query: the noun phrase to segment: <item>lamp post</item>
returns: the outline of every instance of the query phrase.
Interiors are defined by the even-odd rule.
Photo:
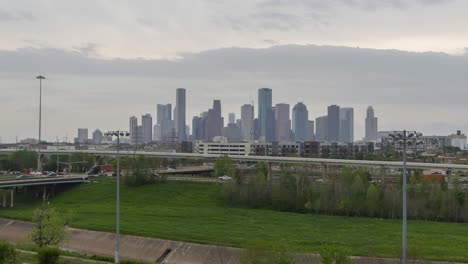
[[[115,260],[115,264],[119,264],[120,246],[120,233],[119,229],[120,223],[120,160],[119,156],[120,142],[120,137],[128,136],[131,134],[126,131],[110,131],[106,133],[105,132],[105,136],[110,136],[114,137],[114,135],[117,139],[117,184],[116,189],[117,187],[116,196],[116,245]]]
[[[391,138],[390,143],[403,144],[403,177],[402,194],[403,198],[402,213],[403,222],[402,231],[402,264],[407,264],[407,149],[408,145],[415,145],[415,147],[422,142],[417,139],[423,134],[412,131],[402,130],[404,131],[395,131],[389,135]]]
[[[45,78],[44,76],[40,75],[35,78],[38,79],[39,79],[40,85],[39,107],[39,126],[38,145],[38,156],[37,171],[40,172],[41,172],[42,168],[41,160],[41,106],[42,88],[42,80],[46,79]]]

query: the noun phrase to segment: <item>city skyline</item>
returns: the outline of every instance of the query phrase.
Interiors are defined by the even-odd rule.
[[[159,102],[171,102],[175,108],[174,89],[181,87],[188,89],[186,123],[191,124],[189,118],[207,110],[215,96],[223,102],[223,117],[230,111],[240,116],[239,105],[254,103],[257,109],[256,95],[258,87],[269,87],[275,90],[273,104],[285,102],[291,105],[303,100],[313,118],[326,114],[324,110],[330,104],[354,107],[356,140],[365,135],[363,116],[368,105],[373,105],[379,113],[381,130],[406,129],[422,131],[426,134],[448,134],[457,130],[468,131],[468,121],[461,113],[468,113],[465,71],[468,67],[465,14],[468,2],[459,0],[371,1],[280,1],[270,0],[226,2],[207,1],[199,5],[185,3],[183,8],[173,3],[163,3],[170,11],[172,24],[163,23],[168,14],[147,0],[137,5],[130,3],[118,3],[119,9],[107,4],[80,3],[80,9],[69,8],[75,4],[43,4],[39,1],[6,2],[0,9],[0,27],[3,33],[0,45],[0,110],[3,114],[0,118],[0,135],[2,142],[15,142],[16,138],[36,137],[38,98],[37,75],[43,74],[43,136],[52,142],[56,137],[73,139],[77,127],[99,128],[103,131],[126,128],[129,115],[151,113],[154,119],[154,105]],[[91,31],[78,21],[94,21],[97,26]],[[205,14],[197,17],[187,16],[187,10]],[[48,29],[52,26],[63,33],[59,36]],[[53,20],[46,14],[55,13]],[[199,27],[206,29],[200,34]]]

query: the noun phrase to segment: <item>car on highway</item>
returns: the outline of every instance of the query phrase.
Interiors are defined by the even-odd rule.
[[[233,179],[229,176],[225,175],[223,176],[218,177],[219,180],[224,181],[228,181]]]
[[[29,173],[31,174],[29,175],[37,177],[42,176],[43,176],[42,172],[34,171],[33,171]]]
[[[21,179],[25,176],[21,174],[21,175],[16,176],[16,179]]]
[[[52,177],[57,176],[57,173],[52,171],[49,171],[47,175],[48,177]]]
[[[21,172],[19,171],[11,171],[10,174],[15,175],[21,175]]]

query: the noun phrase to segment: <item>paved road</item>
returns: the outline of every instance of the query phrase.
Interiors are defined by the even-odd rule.
[[[169,176],[168,175],[167,180],[176,181],[187,181],[198,182],[217,183],[222,183],[223,181],[217,179],[217,178],[199,177],[181,176]]]

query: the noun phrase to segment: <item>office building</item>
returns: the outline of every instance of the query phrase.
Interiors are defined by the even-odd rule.
[[[316,132],[315,135],[315,140],[321,142],[325,142],[327,137],[328,131],[328,117],[326,116],[320,116],[315,119]]]
[[[161,125],[157,124],[156,123],[153,127],[153,141],[161,141]]]
[[[328,105],[327,118],[327,135],[326,140],[334,142],[338,142],[339,140],[340,124],[340,107],[336,105],[330,105],[329,107]]]
[[[133,116],[129,118],[129,124],[130,142],[132,144],[137,144],[137,133],[138,121],[137,117]]]
[[[294,138],[295,141],[305,141],[307,137],[308,115],[308,111],[306,106],[301,101],[294,106],[292,113],[292,122]]]
[[[274,141],[275,128],[274,119],[274,114],[272,104],[272,90],[268,88],[262,88],[258,90],[258,128],[259,138],[263,139],[266,141]]]
[[[92,137],[93,144],[102,144],[103,138],[103,133],[98,129],[97,129],[93,132]]]
[[[310,120],[308,121],[307,130],[307,134],[306,139],[307,141],[311,141],[315,140],[315,122]]]
[[[78,133],[77,142],[81,144],[83,144],[87,143],[88,139],[88,129],[86,128],[78,128]]]
[[[135,143],[138,144],[143,144],[143,126],[137,126],[136,128],[136,132]]]
[[[290,108],[289,104],[281,103],[280,104],[276,104],[275,109],[276,139],[276,141],[289,141],[291,138],[291,127],[290,112]]]
[[[354,109],[349,107],[345,107],[340,109],[340,132],[339,136],[340,142],[349,143],[353,143],[354,141]]]
[[[229,113],[228,116],[229,120],[228,118],[228,124],[235,124],[236,122],[235,113]]]
[[[366,113],[365,126],[365,138],[364,138],[366,142],[370,142],[370,141],[374,142],[377,140],[378,134],[378,121],[377,117],[375,117],[373,108],[374,107],[370,106],[367,109]]]
[[[241,106],[241,122],[240,120],[241,134],[242,140],[250,141],[254,140],[254,106],[250,104],[245,104]]]
[[[186,140],[186,130],[185,132],[186,124],[186,90],[183,88],[178,88],[176,91],[176,103],[174,120],[175,122],[175,128],[176,134],[178,141],[182,141]]]
[[[221,114],[221,101],[219,100],[214,100],[213,103],[213,108],[210,108],[208,111],[207,119],[205,127],[205,140],[208,141],[212,141],[214,137],[221,136],[223,135],[223,127],[224,122],[222,117]]]
[[[158,103],[157,108],[157,123],[160,127],[160,141],[165,141],[169,138],[174,127],[174,125],[172,119],[172,105],[170,104],[163,105]]]
[[[148,143],[152,141],[152,131],[153,127],[152,116],[148,113],[142,116],[142,130],[143,128],[142,135],[142,142],[144,143]]]

